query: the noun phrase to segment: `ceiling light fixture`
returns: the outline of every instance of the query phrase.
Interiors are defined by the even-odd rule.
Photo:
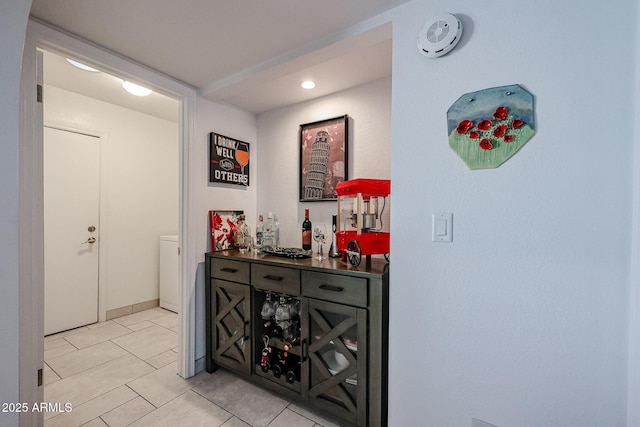
[[[131,82],[127,81],[123,81],[122,85],[125,90],[130,93],[136,96],[141,96],[139,97],[147,96],[152,93],[152,90],[143,87]]]
[[[91,72],[100,72],[100,71],[94,68],[90,67],[86,65],[71,59],[67,58],[65,59],[72,65],[83,70]]]
[[[300,86],[305,89],[311,89],[315,88],[316,85],[314,81],[309,80],[305,80],[300,83]]]

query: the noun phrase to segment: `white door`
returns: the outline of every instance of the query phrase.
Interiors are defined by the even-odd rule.
[[[44,150],[43,176],[44,180],[44,259],[45,335],[62,331],[97,322],[98,318],[98,278],[99,162],[100,142],[99,138],[78,133],[45,127],[43,140]]]

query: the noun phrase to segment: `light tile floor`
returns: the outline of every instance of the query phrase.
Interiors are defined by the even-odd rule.
[[[186,380],[177,375],[177,315],[160,307],[130,315],[45,337],[44,401],[50,403],[71,404],[72,411],[49,412],[45,414],[45,427],[73,427],[77,426],[98,427],[148,426],[153,427],[203,426],[246,427],[336,427],[340,424],[242,379],[223,369],[210,374],[203,372]]]

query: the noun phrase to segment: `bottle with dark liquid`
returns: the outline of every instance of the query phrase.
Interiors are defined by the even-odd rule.
[[[287,382],[291,384],[292,384],[300,378],[300,363],[298,362],[294,362],[285,373],[285,377]]]
[[[272,324],[271,322],[265,322],[265,327],[262,334],[263,335],[263,339],[266,338],[267,340],[273,338],[282,338],[282,329],[280,326],[276,324]]]
[[[312,224],[309,218],[309,209],[305,209],[305,219],[302,224],[302,250],[311,250],[311,236]]]
[[[286,381],[292,384],[299,378],[299,358],[286,351],[279,351],[276,356],[275,360],[272,365],[272,374],[277,378],[284,374]]]

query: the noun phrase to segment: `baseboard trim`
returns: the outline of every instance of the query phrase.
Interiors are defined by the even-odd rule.
[[[106,320],[110,320],[132,314],[138,312],[150,309],[159,306],[159,299],[156,299],[147,301],[113,309],[106,312]]]
[[[198,359],[196,359],[195,364],[195,374],[197,374],[205,370],[205,367],[206,357],[202,357]]]

